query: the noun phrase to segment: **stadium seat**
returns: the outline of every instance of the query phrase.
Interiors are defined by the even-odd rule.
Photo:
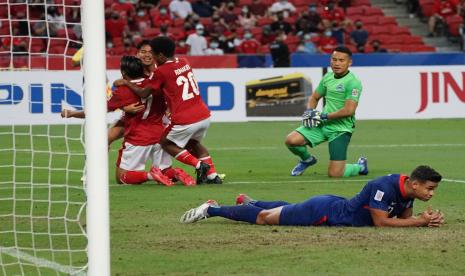
[[[371,29],[366,29],[369,30],[370,34],[378,35],[383,34],[390,34],[390,29],[383,26],[372,26]]]
[[[347,16],[350,17],[356,16],[360,16],[364,15],[364,8],[362,7],[348,7],[347,10]]]
[[[150,39],[159,34],[160,32],[158,28],[147,28],[142,31],[142,37],[148,39]]]
[[[379,16],[363,16],[358,19],[362,21],[364,25],[369,25],[378,24],[378,20]]]
[[[434,0],[419,0],[419,3],[421,11],[424,17],[430,17],[433,13]]]
[[[448,34],[451,36],[458,36],[460,35],[459,30],[460,27],[463,23],[464,22],[462,17],[459,15],[453,15],[446,18],[446,22],[448,27]]]
[[[380,8],[368,6],[364,6],[364,14],[367,16],[375,16],[375,15],[379,16],[383,16],[384,14],[382,10]]]
[[[47,60],[46,56],[42,55],[32,55],[31,58],[31,64],[30,62],[31,69],[46,69],[47,67]]]
[[[387,28],[385,29],[388,29],[390,34],[394,35],[398,35],[405,34],[410,35],[410,30],[406,27],[399,26],[395,25],[396,26],[390,26]]]
[[[262,17],[257,20],[257,25],[258,27],[271,24],[274,21],[271,18],[267,17]]]
[[[239,0],[239,6],[241,6],[241,7],[245,5],[250,5],[252,4],[252,0]]]
[[[380,25],[386,26],[393,25],[397,25],[397,21],[396,21],[395,17],[389,16],[377,16],[377,24]]]
[[[351,2],[351,6],[355,7],[360,6],[371,6],[371,4],[370,0],[352,0]]]

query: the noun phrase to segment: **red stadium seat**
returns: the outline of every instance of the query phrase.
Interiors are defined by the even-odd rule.
[[[446,22],[448,26],[448,29],[449,35],[454,36],[458,36],[460,35],[459,30],[460,27],[463,23],[463,19],[461,16],[457,15],[453,15],[446,18]]]
[[[386,34],[390,34],[390,29],[382,26],[373,26],[371,27],[371,31],[370,33],[375,35]],[[368,27],[367,30],[369,30]]]
[[[363,16],[359,18],[363,23],[365,25],[373,25],[378,23],[378,20],[379,16]]]
[[[428,17],[430,17],[433,13],[434,0],[419,0],[420,9],[421,9],[423,16]]]
[[[410,35],[410,30],[406,27],[399,26],[395,25],[396,26],[389,26],[385,29],[389,29],[389,33],[393,35],[398,35],[405,34]]]
[[[154,37],[158,35],[160,32],[158,28],[147,28],[142,31],[142,35],[144,38],[148,38],[149,39]]]
[[[257,26],[262,26],[271,24],[274,21],[271,18],[267,17],[261,17],[263,18],[259,18],[257,21]]]
[[[358,6],[371,6],[371,4],[370,0],[352,0],[351,2],[351,6],[355,7]]]
[[[347,10],[347,16],[349,17],[358,16],[362,16],[364,13],[364,8],[362,7],[348,7]]]
[[[378,16],[382,16],[384,15],[383,11],[379,8],[375,7],[365,6],[364,9],[364,14],[367,16],[373,16],[377,15]]]
[[[389,16],[384,16],[378,17],[377,15],[377,24],[380,25],[386,26],[393,25],[397,25],[397,21],[396,21],[395,17]]]
[[[239,6],[241,6],[241,7],[245,5],[250,5],[252,4],[252,0],[239,0]]]

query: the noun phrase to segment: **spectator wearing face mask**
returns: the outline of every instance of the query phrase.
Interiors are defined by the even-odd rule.
[[[323,35],[324,36],[321,36],[318,42],[318,51],[321,53],[325,54],[329,54],[333,52],[337,45],[337,42],[335,38],[333,36],[332,38],[332,33],[331,29],[326,29]]]
[[[172,0],[170,4],[169,5],[169,9],[171,13],[172,18],[176,19],[177,18],[185,19],[194,12],[192,8],[191,3],[186,0]]]
[[[307,11],[303,11],[299,18],[296,21],[295,26],[295,30],[296,34],[300,36],[309,33],[314,33],[318,32],[322,29],[321,18],[317,11],[316,6],[315,4],[310,4],[308,9]]]
[[[212,17],[212,22],[206,29],[208,33],[211,38],[218,38],[228,30],[228,26],[224,23],[223,19],[217,14],[215,13]]]
[[[125,19],[130,18],[135,15],[135,9],[134,5],[130,2],[126,0],[119,0],[117,1],[111,5],[111,10],[119,13],[121,18]]]
[[[291,13],[297,12],[296,11],[296,9],[294,5],[286,0],[278,0],[277,2],[273,3],[269,10],[269,12],[273,15],[277,14],[278,13],[282,13],[284,17],[285,18],[289,17]]]
[[[175,36],[171,33],[168,30],[168,26],[166,25],[161,25],[160,28],[160,34],[157,36],[163,36],[168,37],[173,40],[175,40]]]
[[[219,42],[215,39],[216,40],[212,40],[209,45],[210,47],[205,50],[205,54],[208,55],[224,55],[224,51],[220,48],[219,47]]]
[[[255,27],[257,20],[255,16],[256,15],[251,14],[251,13],[248,6],[243,6],[241,12],[241,13],[239,16],[239,24],[245,29],[250,29],[254,27]]]
[[[354,30],[350,33],[350,37],[353,44],[357,47],[361,46],[365,46],[368,40],[369,34],[367,30],[363,29],[363,23],[359,20],[358,19],[355,23],[355,30]]]
[[[159,13],[158,13],[152,18],[154,27],[159,27],[162,25],[166,25],[171,26],[173,22],[173,21],[171,17],[168,13],[168,11],[166,7],[162,6],[159,10]]]
[[[257,54],[260,47],[260,43],[256,40],[253,37],[251,32],[247,31],[244,33],[243,40],[239,46],[240,52],[246,54]]]
[[[221,17],[228,26],[237,26],[238,22],[238,17],[235,13],[234,10],[235,6],[234,2],[228,2],[226,9],[223,10],[220,14]]]
[[[129,30],[126,20],[120,18],[120,16],[118,12],[112,12],[110,18],[105,20],[105,27],[107,35],[110,39],[120,38],[128,34]]]
[[[347,19],[346,18],[343,9],[338,6],[337,2],[329,2],[321,14],[323,26],[326,28],[330,28],[336,24],[342,27],[346,27],[350,25],[351,21]]]
[[[150,21],[150,17],[146,10],[142,8],[139,8],[136,12],[136,14],[134,18],[134,30],[136,31],[143,30],[150,27],[151,25]]]
[[[187,37],[186,43],[189,48],[188,54],[191,55],[205,55],[205,51],[207,48],[207,41],[205,37],[204,36],[204,26],[200,24],[196,26],[196,32],[191,34]]]
[[[290,33],[292,31],[292,27],[289,23],[284,20],[284,16],[282,12],[280,12],[276,15],[276,19],[271,25],[271,30],[275,33],[279,32],[277,31],[282,31],[286,34]]]
[[[312,54],[317,53],[317,48],[315,44],[312,39],[313,38],[312,35],[308,34],[305,34],[303,38],[303,41],[298,45],[297,50],[298,52]]]
[[[274,67],[289,67],[290,65],[290,52],[288,47],[284,41],[286,37],[285,33],[281,31],[280,31],[276,37],[274,42],[271,43],[269,47],[271,56],[272,56],[273,64]]]
[[[373,40],[371,43],[371,45],[373,49],[372,53],[386,53],[389,52],[385,49],[381,47],[381,42],[378,40]]]

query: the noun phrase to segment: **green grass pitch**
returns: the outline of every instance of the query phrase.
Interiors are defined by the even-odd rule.
[[[224,185],[202,185],[195,187],[174,186],[170,188],[148,183],[138,186],[122,186],[115,183],[113,174],[116,155],[120,142],[115,142],[110,153],[110,198],[112,275],[351,275],[465,275],[465,119],[437,119],[433,120],[387,120],[358,121],[349,149],[348,162],[355,162],[360,155],[368,156],[370,173],[366,176],[341,179],[327,178],[328,149],[326,143],[310,150],[318,159],[318,163],[299,177],[291,177],[289,172],[298,160],[284,147],[285,136],[297,126],[298,122],[213,123],[204,142],[209,149],[218,171],[227,175]],[[445,179],[430,202],[415,201],[414,212],[419,213],[429,205],[444,212],[447,224],[438,229],[420,228],[353,228],[257,226],[215,218],[189,225],[180,224],[179,219],[183,212],[210,199],[215,199],[221,204],[232,205],[238,193],[246,193],[258,199],[298,202],[318,194],[334,194],[351,197],[370,179],[390,173],[408,173],[419,164],[427,164],[438,170]],[[175,162],[175,166],[180,166],[193,174],[192,169]]]

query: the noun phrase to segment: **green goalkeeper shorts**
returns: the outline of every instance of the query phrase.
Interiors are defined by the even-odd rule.
[[[347,160],[347,151],[350,141],[352,133],[346,132],[330,132],[326,130],[324,126],[322,127],[307,128],[303,126],[299,126],[296,130],[298,132],[304,137],[310,147],[314,147],[324,142],[329,141],[328,149],[329,147],[330,160],[335,161]]]

